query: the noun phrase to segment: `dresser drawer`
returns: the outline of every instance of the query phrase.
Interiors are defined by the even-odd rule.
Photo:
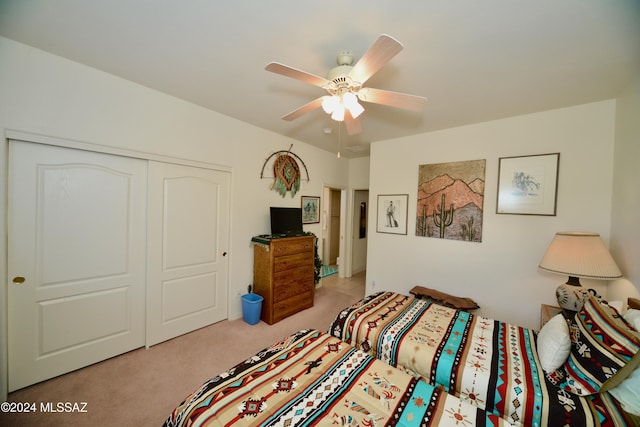
[[[305,283],[309,282],[313,283],[314,275],[313,277],[314,271],[306,266],[301,267],[276,273],[274,273],[273,278],[273,289],[276,289],[282,286],[288,285],[290,283]]]
[[[307,292],[280,302],[275,303],[273,307],[274,311],[274,322],[282,319],[294,313],[313,306],[313,292]]]
[[[273,301],[276,302],[282,301],[297,295],[308,292],[313,290],[314,286],[313,279],[313,275],[311,275],[304,269],[294,270],[295,274],[286,276],[279,278],[274,276],[273,297]]]
[[[291,239],[280,239],[271,243],[271,248],[274,257],[279,257],[283,255],[296,254],[296,253],[309,252],[314,253],[314,238],[303,238],[299,239],[293,238]]]
[[[313,261],[314,257],[313,253],[308,252],[306,253],[300,253],[291,255],[281,256],[274,258],[274,264],[273,268],[274,274],[287,270],[303,267],[307,268],[313,267]]]

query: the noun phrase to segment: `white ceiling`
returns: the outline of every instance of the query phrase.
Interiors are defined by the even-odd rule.
[[[341,150],[346,157],[366,155],[371,142],[511,116],[613,98],[640,73],[640,0],[398,0],[394,1],[328,0],[317,2],[285,0],[0,0],[0,35],[104,71],[263,128],[335,152],[340,134],[343,146],[352,146],[363,151]],[[274,60],[324,77],[334,65],[337,53],[348,49],[358,59],[382,32],[403,42],[404,50],[367,82],[366,86],[424,96],[429,99],[424,111],[417,113],[367,103],[361,119],[363,133],[349,137],[319,109],[289,123],[279,117],[323,94],[320,88],[265,71],[265,65]]]

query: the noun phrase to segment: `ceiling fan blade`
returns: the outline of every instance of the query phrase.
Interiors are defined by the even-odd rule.
[[[382,34],[354,66],[348,76],[353,80],[363,84],[397,54],[403,49],[403,45],[399,41],[388,35]]]
[[[359,118],[353,118],[349,112],[345,112],[344,122],[346,130],[348,135],[353,135],[358,134],[362,132],[362,128],[361,123]]]
[[[290,77],[304,82],[310,84],[320,87],[324,87],[330,83],[330,81],[322,77],[314,75],[309,73],[283,64],[276,62],[270,62],[265,68],[265,70],[288,77]]]
[[[372,88],[362,88],[357,95],[360,100],[365,102],[374,103],[410,110],[419,111],[423,109],[427,101],[425,97],[378,89]]]
[[[282,116],[282,120],[291,121],[313,110],[321,107],[323,98],[321,97],[310,102],[287,114]]]

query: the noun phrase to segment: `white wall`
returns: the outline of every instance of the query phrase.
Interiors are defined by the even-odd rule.
[[[622,271],[625,278],[614,282],[608,286],[608,299],[625,301],[630,295],[640,299],[640,228],[638,222],[640,206],[640,148],[640,74],[633,83],[623,91],[616,101],[616,134],[611,233],[611,253]]]
[[[0,128],[27,132],[227,166],[232,169],[232,206],[230,295],[243,292],[252,281],[252,236],[269,232],[269,206],[300,206],[300,195],[321,195],[323,182],[342,187],[348,187],[349,171],[347,159],[336,159],[335,155],[300,142],[280,136],[136,84],[0,37],[0,62],[3,66],[0,82]],[[308,169],[311,180],[302,183],[301,191],[292,199],[289,192],[284,198],[271,189],[272,179],[259,179],[265,159],[275,151],[289,148],[292,143],[294,152],[302,158]],[[230,305],[230,318],[241,317],[240,299]],[[320,225],[308,225],[305,229],[320,235]],[[268,169],[266,175],[273,176]]]
[[[255,127],[128,81],[0,37],[0,134],[13,130],[220,165],[232,170],[232,188],[230,260],[229,318],[241,317],[241,304],[237,293],[245,293],[253,278],[253,250],[250,240],[252,236],[269,232],[269,206],[300,206],[300,195],[321,195],[323,183],[348,188],[349,160],[339,159],[333,154]],[[260,172],[266,158],[275,151],[289,148],[293,143],[293,152],[302,158],[308,168],[310,179],[293,199],[289,193],[283,198],[270,188],[272,180],[260,179]],[[4,143],[0,149],[0,185],[6,189],[6,147]],[[0,245],[0,273],[6,290],[6,254],[4,245]],[[6,236],[6,196],[1,199],[0,220],[2,231]],[[6,330],[6,310],[0,308],[0,332]],[[0,374],[7,371],[4,350],[0,354]],[[320,236],[321,230],[318,223],[304,228]],[[6,291],[0,294],[0,307],[6,307]],[[6,350],[6,337],[4,332],[0,334],[1,348]],[[0,392],[6,389],[6,376],[0,379]]]
[[[539,271],[537,265],[556,231],[567,230],[597,231],[608,243],[611,214],[615,112],[615,101],[611,100],[428,133],[421,135],[372,144],[370,168],[370,200],[376,200],[378,194],[409,194],[408,236],[372,232],[369,236],[367,279],[367,293],[388,289],[407,293],[414,285],[422,285],[458,295],[473,297],[482,308],[481,314],[533,328],[539,327],[540,303],[555,304],[555,287],[567,278]],[[486,159],[486,172],[483,229],[483,242],[476,243],[415,236],[415,215],[418,166],[424,164],[472,160]],[[560,152],[557,216],[499,215],[495,213],[499,157],[519,156]],[[584,285],[596,288],[601,294],[606,290],[602,282],[583,281]],[[372,206],[369,216],[369,223],[375,228],[376,209]]]
[[[351,188],[360,189],[369,189],[369,183],[370,157],[364,157],[360,158],[357,158],[350,161],[349,174],[349,180]]]

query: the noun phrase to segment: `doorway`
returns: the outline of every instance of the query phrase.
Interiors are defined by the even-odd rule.
[[[341,196],[342,191],[336,188],[324,187],[324,201],[322,210],[323,232],[322,239],[323,243],[322,256],[323,265],[333,267],[332,271],[335,272],[335,268],[339,268],[340,260],[341,226],[341,211],[342,209]]]
[[[366,271],[367,247],[367,242],[369,231],[369,226],[367,223],[368,212],[370,208],[368,204],[369,194],[369,190],[355,190],[353,194],[352,236],[351,261],[352,268],[350,273],[355,274]]]

